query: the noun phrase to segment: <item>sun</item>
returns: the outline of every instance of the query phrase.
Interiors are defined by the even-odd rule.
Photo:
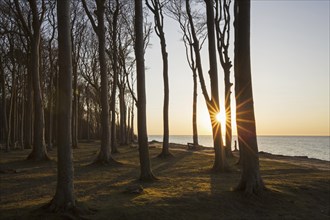
[[[220,112],[216,114],[216,118],[217,122],[222,123],[220,124],[225,124],[226,120],[226,116],[224,111],[220,111]]]

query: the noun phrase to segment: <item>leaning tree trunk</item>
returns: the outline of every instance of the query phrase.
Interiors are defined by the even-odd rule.
[[[137,104],[138,120],[138,137],[139,147],[140,169],[141,171],[140,176],[140,180],[145,181],[152,181],[156,179],[151,170],[149,152],[147,132],[146,111],[146,102],[145,79],[144,52],[143,25],[143,13],[142,0],[135,0],[135,37],[136,35],[135,44],[136,65],[137,77],[137,96],[138,100]]]
[[[256,194],[264,189],[264,184],[260,175],[259,160],[254,110],[252,87],[251,71],[250,50],[250,0],[242,1],[236,0],[234,8],[235,14],[235,55],[234,59],[235,77],[236,112],[236,117],[238,138],[241,155],[242,174],[241,179],[237,187],[237,190],[242,190],[249,194],[255,193]]]
[[[70,29],[70,1],[58,1],[57,6],[58,25],[59,65],[59,83],[58,88],[59,92],[58,103],[58,110],[57,121],[58,119],[57,144],[58,162],[57,183],[56,192],[53,198],[47,206],[50,211],[67,211],[72,210],[75,206],[74,188],[73,181],[74,175],[72,154],[71,141],[72,93],[72,61],[71,52]]]

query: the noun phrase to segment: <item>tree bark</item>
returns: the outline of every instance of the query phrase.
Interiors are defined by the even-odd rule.
[[[117,146],[116,125],[116,113],[115,115],[116,109],[116,94],[118,83],[118,70],[117,55],[118,57],[117,48],[117,26],[118,22],[119,4],[118,0],[116,0],[116,9],[113,16],[113,21],[112,26],[113,24],[112,42],[113,54],[112,52],[113,60],[113,81],[112,85],[111,102],[111,108],[110,106],[111,112],[111,153],[117,153],[119,152]]]
[[[105,28],[104,24],[105,0],[96,0],[96,8],[97,6],[96,14],[98,23],[96,25],[92,16],[86,5],[86,1],[82,0],[83,6],[95,32],[97,34],[99,43],[98,46],[99,60],[101,80],[101,131],[101,148],[99,153],[94,163],[108,164],[115,160],[111,157],[110,148],[110,139],[109,118],[109,114],[108,91],[108,80],[106,68],[105,49]]]
[[[3,128],[2,133],[1,135],[2,137],[5,145],[6,143],[6,137],[8,130],[7,113],[7,105],[6,96],[5,79],[3,65],[1,56],[0,58],[0,68],[1,73],[0,77],[1,81],[2,95],[2,130]]]
[[[135,0],[135,37],[136,35],[135,44],[136,63],[137,77],[137,94],[138,100],[137,104],[138,120],[138,137],[139,147],[140,169],[141,171],[140,176],[140,180],[145,181],[152,181],[156,179],[151,170],[149,152],[147,132],[146,109],[146,102],[145,79],[144,51],[143,32],[143,13],[142,0]]]
[[[34,36],[31,47],[32,51],[31,55],[32,69],[31,73],[32,73],[33,84],[34,96],[34,127],[33,144],[33,148],[30,154],[27,159],[35,160],[39,161],[40,160],[49,160],[46,149],[45,145],[44,122],[44,112],[42,104],[42,99],[40,82],[39,67],[39,53],[40,33],[35,32],[36,36]],[[38,29],[40,27],[34,27]]]
[[[257,140],[255,119],[254,110],[251,73],[250,48],[250,0],[240,1],[242,0],[236,0],[234,8],[235,16],[235,55],[234,59],[235,77],[236,110],[237,118],[236,117],[239,146],[241,153],[241,157],[242,173],[240,181],[236,189],[244,191],[248,194],[257,194],[265,188],[262,179],[260,175],[259,160]]]
[[[232,66],[229,56],[228,52],[230,36],[230,14],[229,10],[231,1],[225,0],[216,0],[216,14],[215,18],[216,22],[216,32],[218,52],[220,63],[224,72],[225,92],[225,104],[226,118],[226,122],[225,127],[226,125],[225,136],[226,142],[225,151],[227,157],[234,157],[231,150],[232,138],[232,128],[231,124],[232,120],[231,115],[231,86],[233,85],[230,81],[230,69]]]
[[[126,110],[125,95],[124,90],[125,92],[124,83],[120,86],[119,90],[120,112],[120,143],[123,145],[127,144],[126,126]]]
[[[50,66],[51,72],[50,70],[49,92],[48,109],[49,113],[48,118],[49,122],[48,139],[48,150],[51,150],[53,147],[52,141],[53,127],[53,89],[52,91],[53,83],[53,76],[52,69],[53,71],[52,64]],[[51,51],[49,51],[50,55],[49,60],[50,58],[50,62],[52,62],[52,58]]]
[[[36,0],[30,0],[29,2],[32,13],[32,23],[33,33],[28,33],[30,34],[31,52],[31,57],[30,62],[32,82],[34,98],[34,113],[33,136],[33,148],[27,159],[39,161],[44,160],[49,160],[49,159],[45,145],[45,138],[44,111],[42,103],[42,94],[40,82],[40,58],[39,54],[40,44],[40,34],[41,22],[42,18],[39,18],[39,13]],[[18,10],[19,7],[18,3],[16,0],[15,3]],[[22,24],[26,26],[22,18]]]
[[[193,141],[194,147],[196,150],[199,145],[198,138],[197,120],[197,76],[196,69],[197,68],[193,69],[193,115],[192,119],[193,129]]]
[[[78,97],[77,99],[78,94],[77,81],[78,81],[77,64],[73,64],[73,97],[72,116],[72,148],[76,149],[77,147],[78,149],[78,101]],[[77,62],[76,60],[75,62]]]
[[[212,170],[224,172],[226,169],[226,159],[224,151],[223,143],[222,138],[221,123],[216,120],[216,116],[220,111],[219,99],[218,82],[218,77],[216,55],[215,32],[214,19],[214,15],[213,0],[205,0],[206,5],[207,19],[208,41],[209,63],[210,68],[209,73],[211,85],[211,101],[208,107],[209,112],[212,126],[215,155],[215,159]]]
[[[25,89],[26,93],[26,95],[25,107],[26,111],[24,116],[24,149],[31,149],[32,147],[32,132],[33,104],[33,96],[32,81],[32,77],[30,71],[31,71],[28,63],[27,72]]]
[[[98,31],[99,45],[98,49],[99,53],[100,71],[101,77],[101,116],[102,120],[101,123],[102,129],[101,146],[101,150],[96,161],[100,161],[102,163],[109,163],[110,160],[113,160],[111,156],[109,147],[110,147],[109,115],[108,104],[108,82],[106,69],[105,50],[105,36],[104,17],[105,5],[104,7],[105,0],[97,0],[97,9]]]
[[[74,188],[73,181],[74,175],[72,154],[71,141],[72,93],[72,61],[71,52],[70,29],[70,1],[58,1],[57,4],[58,29],[59,61],[59,83],[58,87],[59,91],[58,104],[58,118],[57,116],[58,124],[57,139],[58,145],[57,149],[58,157],[58,163],[57,182],[56,193],[47,208],[52,211],[67,211],[74,208],[75,206]]]
[[[169,90],[168,67],[168,52],[167,54],[165,35],[163,28],[163,16],[162,7],[159,1],[160,0],[151,0],[151,4],[150,5],[149,0],[146,0],[146,3],[149,9],[153,12],[154,16],[155,24],[155,30],[160,40],[161,50],[163,65],[163,74],[164,90],[164,94],[163,117],[163,142],[162,151],[160,155],[157,156],[161,158],[166,158],[172,156],[172,155],[169,150]]]
[[[15,97],[16,91],[16,72],[14,68],[13,67],[12,74],[12,83],[11,94],[9,111],[8,124],[8,131],[6,141],[7,139],[6,147],[6,151],[9,152],[11,148],[13,148],[14,143],[13,132],[14,122],[13,118],[14,108],[14,100],[17,98]]]

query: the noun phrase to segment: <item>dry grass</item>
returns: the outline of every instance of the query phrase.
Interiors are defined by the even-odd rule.
[[[261,154],[261,172],[264,180],[269,190],[258,197],[248,197],[241,193],[230,191],[237,184],[240,177],[240,171],[235,165],[236,159],[229,161],[233,169],[231,173],[219,174],[210,173],[209,169],[213,162],[213,154],[207,151],[190,152],[175,144],[171,150],[175,157],[166,160],[155,157],[160,153],[159,144],[152,144],[157,147],[150,148],[153,171],[160,180],[153,183],[140,183],[136,180],[139,176],[138,155],[136,147],[123,146],[119,148],[120,153],[113,156],[124,165],[118,166],[92,166],[88,164],[95,158],[100,143],[80,143],[80,148],[74,150],[75,173],[75,195],[80,203],[97,210],[95,214],[88,217],[92,219],[214,219],[330,219],[330,163],[326,162],[302,158],[283,157]],[[30,150],[6,152],[0,152],[0,207],[0,219],[36,219],[32,211],[50,201],[55,192],[56,180],[56,161],[41,163],[31,162],[25,160]],[[127,187],[138,184],[142,184],[145,191],[141,194],[127,194],[123,193]],[[56,158],[56,150],[49,153],[52,158]],[[39,218],[49,219],[49,216],[45,215]],[[51,215],[51,219],[56,219],[56,215]]]

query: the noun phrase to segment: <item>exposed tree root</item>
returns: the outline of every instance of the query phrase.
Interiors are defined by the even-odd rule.
[[[222,164],[218,164],[214,163],[212,169],[211,167],[211,172],[216,173],[223,173],[230,172],[231,170],[228,164],[226,163]]]
[[[165,159],[174,157],[174,155],[168,151],[167,152],[163,151],[156,157],[158,158]]]
[[[59,200],[52,199],[49,203],[48,203],[41,207],[31,213],[31,217],[34,219],[67,219],[69,220],[92,219],[91,215],[95,214],[96,210],[86,207],[83,205],[76,202],[74,203],[69,203],[71,202],[61,204]]]
[[[93,165],[108,166],[108,165],[113,166],[120,166],[124,164],[120,162],[115,160],[111,157],[107,158],[108,159],[104,158],[100,158],[98,157],[90,164]]]
[[[239,183],[237,187],[234,188],[234,191],[241,191],[245,193],[247,195],[260,195],[264,190],[265,192],[266,188],[261,178],[251,178],[247,179],[247,180],[242,178]]]
[[[151,171],[150,173],[143,175],[140,176],[139,180],[143,182],[154,182],[160,180],[156,177],[155,177],[153,173]]]
[[[119,162],[112,158],[111,154],[109,153],[102,153],[102,151],[100,151],[95,159],[91,164],[92,165],[103,165],[101,166],[110,165],[121,165],[123,164]]]
[[[34,151],[33,151],[28,155],[27,160],[38,161],[49,161],[51,160],[49,156],[45,152],[41,154],[39,154]]]

